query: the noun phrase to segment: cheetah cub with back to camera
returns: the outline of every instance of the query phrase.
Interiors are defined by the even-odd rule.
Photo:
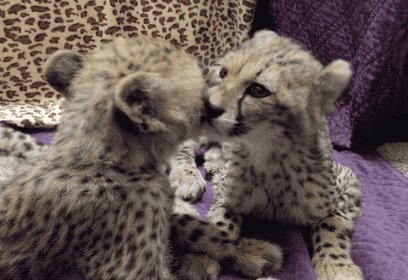
[[[214,191],[215,201],[209,213],[209,221],[235,236],[239,235],[242,215],[249,215],[289,223],[308,226],[312,228],[313,263],[318,280],[364,279],[360,269],[352,260],[350,238],[355,222],[361,213],[360,185],[356,176],[349,168],[334,162],[331,155],[332,149],[324,116],[333,110],[335,101],[347,85],[351,74],[349,64],[341,59],[323,67],[318,61],[291,40],[280,36],[271,31],[260,31],[238,48],[226,54],[212,71],[206,106],[210,125],[224,143],[222,149],[209,151],[206,166],[214,175]]]
[[[1,155],[8,160],[16,153],[18,168],[15,174],[3,173],[0,183],[0,274],[3,279],[56,279],[68,270],[77,271],[88,279],[174,279],[170,271],[171,263],[169,245],[171,228],[171,243],[179,250],[205,254],[203,269],[193,275],[181,265],[179,279],[215,279],[220,269],[219,263],[230,263],[233,270],[249,276],[258,276],[275,262],[276,246],[266,242],[249,239],[232,239],[223,231],[192,216],[172,214],[174,195],[162,167],[180,142],[194,135],[199,128],[203,110],[202,93],[204,84],[201,72],[196,61],[182,51],[162,40],[140,36],[129,40],[118,38],[88,56],[66,51],[58,52],[49,60],[45,68],[45,79],[66,97],[66,106],[61,122],[50,147],[36,153],[31,150],[39,148],[21,133],[1,127]],[[16,139],[24,141],[21,145],[8,143]]]

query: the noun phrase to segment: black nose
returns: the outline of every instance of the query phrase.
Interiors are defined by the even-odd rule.
[[[205,104],[205,108],[207,113],[207,117],[209,120],[217,117],[223,114],[225,111],[221,108],[216,107],[213,105],[208,101],[206,101]]]

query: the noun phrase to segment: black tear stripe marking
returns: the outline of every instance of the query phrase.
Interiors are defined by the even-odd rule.
[[[240,136],[245,134],[249,132],[251,130],[243,123],[244,119],[244,118],[242,114],[242,103],[244,99],[246,96],[245,92],[242,97],[238,100],[238,115],[236,118],[237,123],[234,127],[230,133],[230,136]]]

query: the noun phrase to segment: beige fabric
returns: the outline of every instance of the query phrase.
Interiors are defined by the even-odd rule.
[[[388,161],[400,172],[404,175],[408,177],[408,142],[395,142],[391,143],[386,143],[381,146],[377,147],[377,151]]]
[[[49,0],[0,0],[0,18],[2,22],[0,26],[0,120],[20,126],[31,127],[53,127],[58,123],[60,112],[58,101],[61,97],[47,85],[41,77],[42,67],[47,58],[58,49],[69,49],[86,52],[97,47],[104,41],[116,36],[135,36],[139,33],[163,37],[197,56],[205,65],[246,37],[252,22],[256,0],[229,1],[225,0],[210,1],[192,0],[89,0],[85,1]]]

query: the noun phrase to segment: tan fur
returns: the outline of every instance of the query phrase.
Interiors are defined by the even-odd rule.
[[[350,255],[350,234],[361,211],[361,192],[358,179],[350,169],[333,161],[331,157],[332,150],[324,117],[333,110],[335,101],[347,85],[351,72],[349,64],[342,60],[337,60],[324,67],[315,58],[290,39],[282,37],[271,31],[259,31],[249,40],[219,60],[217,69],[213,70],[206,105],[213,136],[224,141],[222,150],[217,152],[219,157],[206,164],[214,175],[216,199],[209,214],[209,220],[233,236],[239,235],[241,223],[240,215],[251,215],[283,222],[310,226],[313,230],[312,238],[314,251],[313,262],[318,279],[363,279],[361,271],[353,262]]]
[[[0,274],[7,279],[55,279],[69,271],[78,272],[88,279],[175,279],[171,272],[170,244],[178,249],[207,254],[209,268],[201,270],[200,278],[215,277],[218,272],[216,263],[245,257],[249,263],[243,267],[234,267],[237,272],[260,272],[271,265],[269,250],[275,245],[256,240],[228,238],[223,231],[190,215],[173,214],[174,195],[164,172],[167,161],[182,141],[193,136],[200,126],[203,108],[201,95],[204,83],[198,63],[188,55],[165,41],[141,36],[133,39],[117,39],[95,52],[87,55],[67,51],[55,54],[46,65],[44,75],[47,81],[66,97],[66,105],[61,123],[50,147],[33,154],[27,154],[27,158],[14,174],[7,173],[0,186]],[[6,157],[13,157],[15,144],[8,142],[19,137],[6,128],[2,128],[1,149]],[[255,254],[250,248],[257,245],[259,249]]]

